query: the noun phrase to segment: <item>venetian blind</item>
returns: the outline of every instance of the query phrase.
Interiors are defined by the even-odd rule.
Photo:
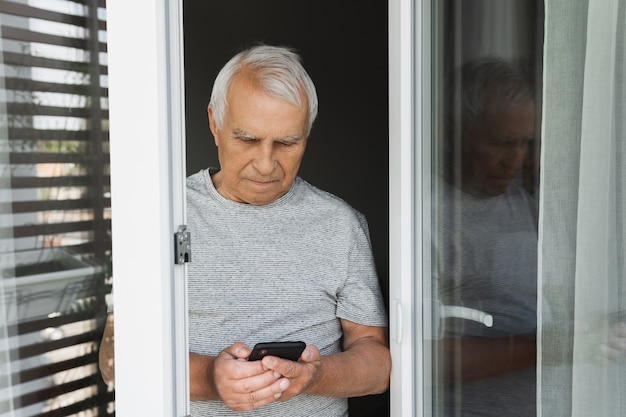
[[[105,296],[110,290],[111,216],[110,210],[105,0],[0,0],[0,257],[2,274],[0,348],[0,416],[27,415],[106,415],[114,412],[111,403],[114,394],[102,383],[97,366],[97,350],[104,322]]]

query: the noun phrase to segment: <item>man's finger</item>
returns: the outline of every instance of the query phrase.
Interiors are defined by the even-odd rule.
[[[241,342],[237,342],[232,345],[224,349],[223,352],[225,352],[237,359],[247,359],[251,352],[251,350],[245,343]]]
[[[297,362],[272,356],[266,356],[261,361],[264,367],[277,373],[288,378],[293,378],[297,377]]]

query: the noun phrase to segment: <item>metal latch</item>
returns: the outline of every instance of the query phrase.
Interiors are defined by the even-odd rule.
[[[186,225],[180,225],[177,231],[174,235],[174,246],[175,264],[183,264],[191,261],[191,243],[190,232],[187,231]]]

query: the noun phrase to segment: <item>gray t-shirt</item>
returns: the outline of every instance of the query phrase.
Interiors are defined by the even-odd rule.
[[[441,211],[439,225],[439,240],[437,247],[439,274],[439,294],[444,304],[469,306],[490,313],[494,319],[493,327],[489,328],[471,321],[449,322],[447,326],[449,336],[460,335],[486,337],[505,337],[510,335],[534,333],[536,329],[537,281],[537,216],[536,205],[527,192],[514,182],[510,184],[505,193],[491,198],[478,198],[442,182],[439,201]]]
[[[387,326],[387,319],[372,256],[367,225],[363,216],[342,200],[297,178],[289,192],[269,205],[257,206],[238,203],[222,197],[214,187],[208,170],[202,170],[187,179],[188,226],[193,244],[192,260],[189,264],[189,317],[190,349],[193,353],[215,355],[234,342],[242,341],[251,347],[258,342],[300,340],[317,346],[323,355],[340,352],[342,331],[339,318],[370,326]],[[236,414],[219,401],[195,401],[191,403],[192,416],[347,416],[347,399],[300,395],[284,403],[274,403],[250,412]]]
[[[537,325],[537,214],[535,201],[514,181],[502,195],[488,198],[477,198],[445,183],[441,183],[439,198],[440,215],[437,251],[439,259],[439,296],[444,304],[469,306],[489,313],[493,316],[493,327],[489,328],[473,321],[450,319],[446,320],[445,334],[449,337],[504,337],[515,335],[535,333]],[[488,416],[531,417],[535,415],[535,369],[531,368],[479,380],[454,383],[447,387],[442,406],[445,416],[461,416],[465,417]]]

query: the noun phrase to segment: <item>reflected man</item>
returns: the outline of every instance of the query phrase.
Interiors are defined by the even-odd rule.
[[[533,86],[527,74],[515,66],[498,58],[488,57],[469,62],[462,67],[460,74],[460,86],[452,92],[457,97],[448,104],[451,117],[445,146],[446,162],[444,180],[439,183],[438,196],[440,222],[437,249],[439,260],[439,296],[444,304],[471,307],[493,315],[493,327],[465,320],[447,319],[442,344],[444,367],[442,371],[448,387],[444,404],[448,415],[476,416],[481,415],[531,416],[535,414],[536,323],[537,216],[536,203],[523,187],[520,174],[525,163],[528,147],[535,135],[535,111]]]

